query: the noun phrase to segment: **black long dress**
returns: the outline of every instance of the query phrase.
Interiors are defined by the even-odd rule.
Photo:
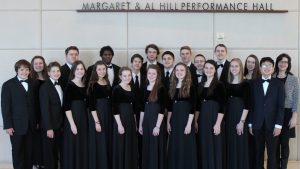
[[[163,120],[160,127],[160,131],[158,136],[153,136],[153,129],[155,128],[159,114],[164,116],[165,106],[165,94],[164,87],[161,87],[158,91],[158,100],[155,102],[149,102],[149,96],[152,91],[146,90],[144,95],[142,111],[144,112],[144,117],[142,126],[143,128],[143,133],[142,137],[143,141],[142,152],[143,156],[142,165],[142,169],[165,169],[166,165],[166,146],[165,148],[166,135],[165,137],[166,129],[165,120]]]
[[[168,111],[172,113],[170,121],[171,128],[171,132],[169,137],[168,150],[168,169],[197,169],[197,159],[196,146],[194,126],[192,123],[190,134],[184,134],[184,133],[188,120],[190,114],[194,114],[196,105],[196,95],[195,90],[192,85],[189,92],[190,96],[185,98],[179,97],[179,89],[176,89],[175,95],[172,99],[168,101]]]
[[[113,116],[111,110],[111,88],[107,85],[102,85],[95,83],[92,88],[89,94],[89,105],[90,111],[96,111],[98,116],[101,127],[101,132],[97,132],[95,128],[95,123],[91,113],[89,113],[89,168],[92,169],[111,169],[112,141],[112,118]]]
[[[226,120],[226,144],[227,156],[226,154],[227,160],[227,169],[249,169],[249,164],[248,137],[249,133],[247,123],[244,124],[244,130],[242,135],[237,134],[236,126],[240,122],[244,109],[249,110],[250,92],[250,88],[249,83],[244,81],[239,84],[226,84],[227,103]]]
[[[223,164],[223,155],[224,147],[223,149],[224,142],[223,144],[224,138],[224,123],[221,124],[221,133],[216,136],[213,132],[213,128],[217,120],[218,113],[224,113],[224,105],[226,97],[225,92],[225,87],[221,82],[217,82],[216,87],[212,90],[212,94],[208,92],[209,88],[203,87],[200,89],[200,93],[198,102],[199,118],[198,117],[199,145],[198,149],[199,153],[198,160],[199,164],[199,168],[206,169],[222,169],[226,167]]]
[[[87,136],[88,130],[87,118],[86,93],[86,87],[79,87],[71,81],[67,85],[64,95],[64,111],[71,111],[73,116],[74,122],[77,128],[77,134],[75,135],[72,133],[70,123],[66,117],[64,127],[63,156],[63,169],[79,169],[88,168],[88,144],[87,146],[88,138],[88,134]]]
[[[113,148],[112,169],[138,169],[138,146],[136,129],[136,124],[134,116],[134,105],[135,107],[134,98],[134,93],[131,91],[127,91],[123,89],[119,84],[113,90],[112,96],[113,110],[113,115],[119,115],[123,126],[125,131],[125,133],[121,135],[118,131],[118,127],[116,122],[114,119],[113,128]]]
[[[33,164],[36,165],[40,166],[44,166],[43,157],[43,148],[42,144],[43,144],[41,125],[40,127],[41,115],[41,111],[39,101],[39,94],[35,95],[37,96],[36,100],[37,102],[36,107],[38,126],[34,131],[32,135],[33,143]],[[46,81],[42,80],[37,80],[38,82],[38,87],[37,91],[39,91],[40,86]]]

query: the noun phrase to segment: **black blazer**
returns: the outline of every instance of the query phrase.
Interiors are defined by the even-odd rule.
[[[134,92],[135,98],[135,102],[136,104],[134,112],[139,116],[139,113],[141,109],[143,98],[143,90],[145,89],[146,85],[146,76],[142,74],[140,74],[140,86],[138,90],[135,90],[134,85],[134,80],[132,80],[136,77],[132,77],[132,79],[130,83],[131,88]]]
[[[198,86],[197,70],[197,69],[192,62],[191,65],[190,64],[189,68],[191,75],[193,85],[196,87]]]
[[[146,62],[142,64],[141,70],[141,74],[145,75],[146,77],[147,71],[147,62]],[[162,64],[158,62],[157,63],[157,64],[160,68],[160,69],[162,76],[164,72],[164,68],[163,64]]]
[[[60,100],[59,95],[54,85],[50,79],[49,79],[40,87],[40,91],[39,94],[40,98],[41,116],[42,114],[41,123],[41,127],[46,130],[57,130],[61,128],[63,123],[64,112],[63,112],[62,108],[62,104]]]
[[[2,87],[1,100],[1,104],[3,120],[4,129],[14,128],[15,132],[14,134],[19,135],[23,135],[27,133],[28,129],[35,130],[37,125],[36,112],[36,101],[37,95],[38,85],[37,81],[30,78],[28,80],[28,91],[25,90],[21,83],[16,76],[15,77],[5,82]]]
[[[230,63],[228,60],[226,60],[223,67],[219,81],[220,80],[222,82],[224,83],[222,84],[226,84],[228,79],[228,74]]]
[[[264,95],[263,86],[261,77],[259,77],[252,82],[251,89],[251,100],[249,116],[249,123],[252,124],[252,128],[255,129],[261,129],[263,125],[264,121],[268,130],[274,131],[273,130],[276,124],[281,125],[281,127],[283,123],[284,111],[284,95],[285,97],[284,85],[280,80],[273,78],[271,78],[266,94],[267,95]]]
[[[61,66],[60,71],[61,69],[61,76],[59,80],[61,84],[62,90],[63,90],[65,89],[68,82],[69,77],[71,70],[67,64],[63,64],[65,65]]]
[[[117,86],[115,85],[119,84],[119,73],[120,67],[114,64],[112,64],[114,73],[114,78],[113,82],[112,87]],[[88,67],[87,72],[86,80],[85,82],[86,86],[88,86],[88,82],[89,83],[92,71],[94,65],[92,65]]]
[[[170,86],[170,81],[172,73],[174,70],[174,69],[170,72],[169,79],[166,78],[166,75],[163,68],[162,75],[162,82],[164,86],[166,92],[167,94]]]

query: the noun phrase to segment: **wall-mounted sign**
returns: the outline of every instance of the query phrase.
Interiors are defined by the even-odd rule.
[[[142,2],[144,3],[138,2],[127,2],[123,1],[111,2],[101,1],[103,2],[86,2],[82,3],[82,8],[76,11],[79,12],[175,12],[202,13],[200,12],[209,13],[213,13],[217,12],[222,13],[285,13],[289,10],[273,10],[273,3],[256,3],[258,2],[248,3],[241,2],[235,3],[223,3],[201,2]]]

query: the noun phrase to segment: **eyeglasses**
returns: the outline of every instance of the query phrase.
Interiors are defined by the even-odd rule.
[[[270,68],[274,66],[271,64],[262,64],[262,68]]]

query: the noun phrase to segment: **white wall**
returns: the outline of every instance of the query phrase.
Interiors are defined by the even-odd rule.
[[[2,59],[1,64],[0,87],[8,79],[15,75],[13,66],[16,61],[24,58],[30,60],[35,55],[43,55],[47,62],[56,60],[64,64],[64,49],[71,45],[77,45],[80,49],[80,58],[89,66],[98,59],[100,46],[111,45],[116,53],[113,61],[121,66],[128,65],[131,54],[138,53],[144,56],[144,47],[150,43],[156,43],[163,51],[171,50],[176,54],[177,62],[180,46],[187,45],[191,46],[194,54],[201,52],[208,58],[213,58],[213,49],[216,44],[223,43],[229,47],[229,58],[238,57],[245,59],[248,55],[253,53],[260,57],[269,56],[274,58],[284,51],[292,56],[292,73],[299,75],[299,41],[300,37],[299,32],[300,15],[299,10],[300,5],[299,0],[255,0],[259,2],[272,2],[275,9],[288,9],[289,13],[278,14],[204,13],[77,13],[75,9],[81,9],[82,2],[94,2],[90,0],[28,0],[24,1],[16,0],[0,0],[0,55]],[[11,156],[9,138],[2,129],[0,135],[0,161],[11,161]],[[291,160],[300,160],[300,139],[291,139]],[[198,2],[254,2],[251,0],[194,0]],[[225,41],[218,41],[216,37],[217,33],[225,33]],[[142,2],[142,0],[127,0],[131,2]],[[300,126],[297,126],[298,137],[300,134]],[[168,2],[188,2],[179,0],[172,1]],[[0,127],[2,127],[2,120],[0,116]],[[105,0],[114,2],[119,0]]]

